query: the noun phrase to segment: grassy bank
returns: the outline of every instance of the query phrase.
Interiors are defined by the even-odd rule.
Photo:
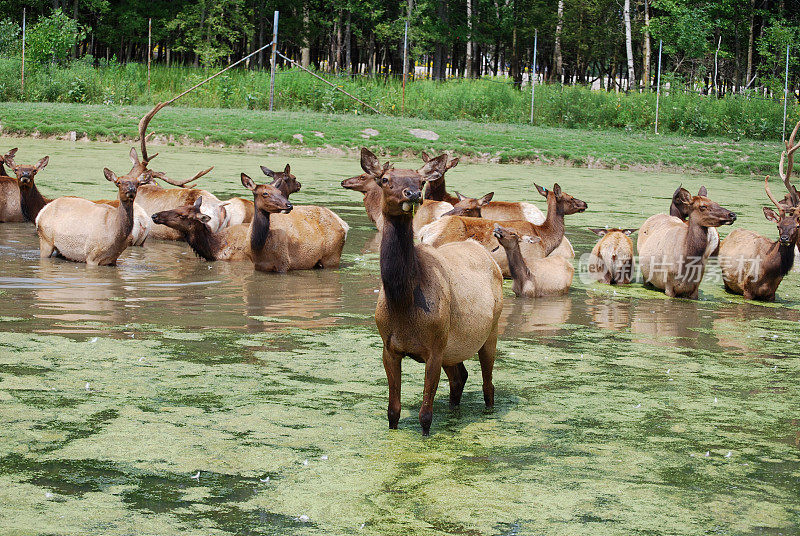
[[[169,99],[204,79],[213,72],[201,68],[153,66],[149,92],[145,67],[138,64],[108,64],[94,68],[91,59],[78,60],[68,65],[27,66],[25,93],[21,93],[19,77],[20,63],[18,59],[1,59],[0,64],[0,101],[64,102],[119,105],[145,105]],[[695,136],[723,136],[735,139],[749,138],[770,140],[781,137],[783,110],[782,101],[738,96],[715,98],[665,89],[661,94],[660,131]],[[407,84],[404,116],[428,120],[468,120],[487,123],[528,123],[530,116],[531,88],[518,91],[505,79],[437,81],[420,80]],[[588,129],[625,129],[635,132],[652,132],[654,127],[656,94],[599,92],[576,86],[541,85],[536,88],[535,124],[542,126]],[[180,105],[189,107],[267,109],[269,100],[269,72],[243,70],[231,70],[183,98]],[[293,69],[280,71],[276,79],[276,108],[282,110],[339,113],[372,113],[343,94],[315,80],[306,73]],[[398,79],[335,76],[324,74],[334,83],[387,115],[401,116],[402,88]],[[800,108],[791,102],[789,117],[797,117]]]
[[[195,144],[218,144],[303,151],[316,150],[325,152],[354,150],[363,145],[394,155],[407,152],[446,151],[480,161],[527,161],[602,168],[676,170],[745,174],[776,173],[780,145],[776,142],[706,138],[699,139],[673,135],[653,136],[617,130],[595,131],[515,125],[490,125],[465,121],[443,121],[302,112],[266,112],[251,110],[170,108],[160,111],[149,127],[158,135],[152,143]],[[77,140],[82,138],[130,141],[136,137],[138,120],[149,108],[138,106],[117,106],[0,102],[0,123],[3,135],[64,136],[74,131]],[[430,129],[440,136],[436,141],[415,138],[409,131],[416,128]],[[379,133],[370,137],[362,132],[370,127]]]

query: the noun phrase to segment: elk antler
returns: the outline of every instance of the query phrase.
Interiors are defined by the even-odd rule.
[[[163,102],[158,104],[139,121],[139,135],[141,142],[142,161],[147,162],[151,159],[147,156],[146,144],[146,130],[149,123],[156,113],[166,106],[169,103]]]
[[[191,187],[190,183],[195,181],[208,173],[215,168],[213,166],[205,170],[199,172],[190,178],[180,181],[167,177],[165,173],[151,170],[147,170],[151,177],[157,178],[177,187]]]
[[[791,204],[794,206],[800,205],[800,194],[796,188],[790,183],[793,165],[794,152],[800,147],[800,143],[795,144],[795,138],[800,127],[800,122],[798,122],[791,134],[789,140],[785,142],[786,150],[781,153],[779,169],[779,173],[790,195]],[[784,173],[784,158],[788,159],[786,170]]]
[[[769,176],[765,176],[765,191],[768,197],[779,210],[782,218],[785,212],[784,208],[776,199],[773,195],[770,189],[768,184]]]

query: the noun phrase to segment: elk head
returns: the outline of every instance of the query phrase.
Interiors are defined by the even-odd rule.
[[[0,155],[0,173],[4,176],[8,176],[3,164],[7,164],[11,165],[11,163],[6,161],[5,159],[10,157],[12,160],[19,148],[13,148],[5,155]]]
[[[145,174],[134,177],[127,175],[119,177],[112,171],[105,167],[103,171],[107,180],[114,183],[118,188],[120,203],[132,203],[135,199],[138,187],[149,182],[150,178]]]
[[[281,190],[284,196],[288,198],[291,194],[299,191],[301,187],[301,183],[297,179],[290,171],[290,165],[286,164],[285,169],[281,172],[275,172],[264,166],[260,166],[263,173],[267,176],[273,178],[272,185]]]
[[[500,244],[505,248],[513,248],[518,247],[520,241],[522,241],[533,244],[539,242],[541,239],[537,236],[522,236],[510,229],[503,227],[496,223],[495,222],[493,229],[493,234]]]
[[[446,154],[430,160],[419,170],[397,169],[392,168],[388,162],[381,166],[376,156],[366,148],[362,148],[361,157],[361,165],[366,174],[372,178],[382,190],[383,195],[382,206],[383,213],[390,216],[412,216],[414,207],[422,203],[422,187],[424,183],[438,179],[442,176],[446,168]]]
[[[453,215],[471,217],[481,217],[481,208],[490,202],[493,197],[493,191],[487,194],[479,199],[467,197],[456,191],[456,194],[459,200],[454,206],[453,209],[443,214],[442,216],[449,216]]]
[[[341,183],[343,188],[363,193],[366,193],[371,190],[378,187],[373,177],[367,173],[363,173],[363,174],[345,179]]]
[[[685,189],[680,185],[673,194],[672,201],[670,208],[670,215],[685,220],[688,218],[693,197],[688,190]],[[705,186],[701,186],[697,196],[707,197],[707,191]]]
[[[769,188],[768,182],[769,176],[765,177],[765,191],[768,197],[779,210],[777,214],[770,207],[764,207],[763,210],[766,219],[777,224],[779,235],[779,241],[781,245],[788,246],[796,243],[798,232],[798,225],[800,225],[800,210],[795,206],[787,206],[783,203],[776,200]]]
[[[243,186],[253,192],[255,209],[265,214],[274,213],[288,213],[292,210],[293,206],[278,188],[270,184],[258,185],[247,175],[242,172],[241,179]]]
[[[733,224],[736,219],[736,214],[724,208],[704,195],[698,195],[691,198],[691,202],[688,206],[688,219],[691,223],[693,221],[704,227],[716,227]],[[701,188],[700,194],[707,193],[705,188]]]
[[[605,236],[610,233],[616,232],[620,232],[627,236],[631,235],[639,229],[632,229],[610,228],[589,228],[590,231],[601,237]]]
[[[158,212],[151,216],[154,223],[164,225],[187,234],[199,227],[204,225],[212,219],[207,215],[202,213],[200,209],[202,202],[202,196],[198,196],[194,204],[182,206],[175,209]]]
[[[35,164],[31,165],[19,165],[15,163],[14,158],[17,149],[15,148],[3,156],[3,162],[9,166],[18,180],[20,188],[31,188],[34,184],[34,178],[36,174],[46,167],[49,162],[49,156],[45,156]]]
[[[569,215],[585,211],[588,207],[587,203],[563,192],[559,184],[555,183],[552,190],[548,190],[534,183],[534,185],[538,192],[550,202],[551,196],[553,197],[556,203],[556,208],[559,215]]]

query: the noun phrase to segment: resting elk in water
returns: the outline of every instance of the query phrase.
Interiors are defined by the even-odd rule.
[[[265,166],[260,166],[263,173],[267,176],[273,179],[270,184],[280,190],[284,196],[288,199],[290,195],[299,191],[302,185],[293,174],[292,176],[290,165],[286,164],[283,172],[275,172]],[[251,223],[255,210],[253,201],[239,197],[235,197],[228,200],[224,206],[229,216],[229,225],[236,225],[242,223]]]
[[[698,195],[693,197],[689,205],[688,224],[675,217],[653,224],[653,220],[657,218],[663,220],[663,214],[652,216],[641,226],[650,228],[648,237],[642,243],[641,228],[638,246],[641,271],[646,283],[665,292],[670,297],[684,297],[696,299],[710,252],[708,237],[709,228],[733,223],[737,219],[735,214],[712,201],[707,197]]]
[[[208,228],[209,217],[201,211],[203,199],[199,197],[193,204],[153,214],[153,222],[176,229],[189,244],[196,254],[207,260],[237,261],[250,260],[257,270],[283,272],[290,270],[338,267],[348,228],[346,223],[327,208],[314,206],[294,207],[277,187],[267,184],[258,186],[245,174],[241,174],[242,184],[253,192],[255,210],[253,220],[250,225],[240,224],[225,228],[217,233],[213,232]]]
[[[104,168],[105,178],[114,183],[118,188],[119,205],[115,207],[77,197],[60,197],[47,204],[39,213],[35,223],[40,242],[40,256],[46,258],[56,253],[69,260],[77,262],[84,262],[90,265],[114,265],[122,252],[126,249],[134,222],[134,214],[133,207],[138,187],[148,181],[148,177],[142,175],[117,177],[111,170]]]
[[[521,236],[512,230],[494,223],[493,233],[505,252],[513,281],[512,289],[517,296],[532,298],[563,295],[569,291],[574,275],[574,269],[569,260],[560,256],[553,256],[526,261],[520,250],[520,242],[535,243],[540,241],[540,237]]]
[[[637,229],[601,228],[590,228],[589,230],[601,237],[592,250],[588,266],[589,273],[592,278],[600,282],[613,285],[630,283],[633,277],[634,265],[634,249],[630,235],[634,233]]]
[[[523,244],[521,249],[524,259],[529,260],[545,257],[549,255],[560,246],[564,237],[564,216],[586,211],[588,204],[562,191],[557,183],[551,191],[535,185],[540,194],[548,199],[548,214],[543,224],[537,225],[525,220],[509,221],[500,222],[504,228],[510,229],[522,236],[539,237],[539,242]],[[506,256],[498,247],[499,244],[493,232],[495,221],[486,218],[485,210],[491,203],[481,207],[483,218],[474,218],[458,216],[445,216],[422,229],[419,234],[421,242],[437,247],[446,243],[460,241],[473,238],[486,247],[500,267],[505,277],[511,277]]]
[[[422,184],[444,173],[445,157],[432,158],[419,171],[396,169],[380,165],[376,156],[364,147],[361,156],[361,168],[380,186],[382,193],[382,212],[384,220],[380,254],[381,287],[375,315],[376,321],[383,343],[383,361],[389,385],[388,419],[390,428],[397,428],[400,414],[401,359],[407,356],[426,365],[423,397],[419,417],[423,435],[429,435],[432,418],[432,408],[442,368],[450,381],[450,404],[459,405],[468,374],[463,362],[478,353],[482,372],[484,401],[488,408],[494,405],[494,389],[492,381],[499,318],[502,307],[502,278],[499,268],[482,246],[472,240],[444,245],[440,248],[413,244],[412,209],[422,201]]]
[[[786,274],[790,271],[794,263],[800,220],[800,211],[796,208],[800,203],[800,198],[795,198],[797,192],[793,192],[791,201],[797,205],[787,211],[774,197],[769,189],[767,176],[765,180],[765,189],[768,197],[779,210],[778,214],[767,206],[762,209],[767,220],[777,223],[779,238],[776,242],[752,231],[737,229],[730,233],[723,241],[720,247],[719,260],[726,290],[733,293],[743,295],[745,299],[768,301],[774,301],[777,288]]]

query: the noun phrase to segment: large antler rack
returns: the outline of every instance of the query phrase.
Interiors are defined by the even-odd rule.
[[[785,214],[785,205],[783,205],[775,198],[770,189],[768,184],[769,176],[766,176],[765,179],[765,186],[764,184],[765,191],[768,197],[771,201],[779,210],[781,217]]]
[[[785,149],[781,154],[779,169],[779,173],[789,193],[791,205],[797,207],[800,203],[800,194],[797,189],[790,183],[793,165],[794,153],[800,147],[800,143],[795,144],[795,139],[800,127],[800,122],[798,122],[791,134],[789,140],[785,142]],[[784,162],[785,158],[788,162],[784,172]]]
[[[139,121],[139,134],[141,146],[142,162],[146,167],[150,160],[159,154],[157,153],[150,158],[147,153],[146,142],[148,137],[147,130],[149,123],[159,110],[167,106],[171,101],[159,103]],[[148,169],[147,172],[151,179],[160,179],[174,186],[181,187],[192,187],[188,184],[197,180],[210,172],[213,168],[213,166],[197,173],[193,176],[182,181],[171,179],[165,173]]]

